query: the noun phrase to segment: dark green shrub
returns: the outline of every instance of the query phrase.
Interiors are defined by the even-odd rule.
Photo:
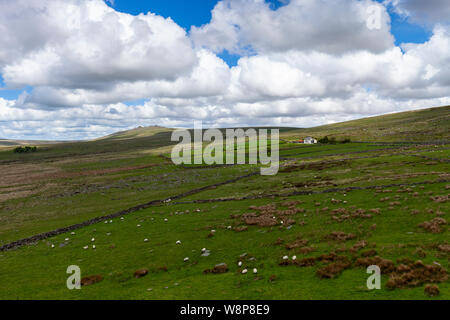
[[[36,146],[30,147],[32,146],[27,146],[23,147],[19,146],[21,147],[17,147],[14,149],[14,153],[26,153],[35,152],[37,151],[37,147]]]

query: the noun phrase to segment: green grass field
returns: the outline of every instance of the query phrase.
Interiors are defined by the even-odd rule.
[[[308,129],[284,128],[281,133],[279,174],[272,176],[260,176],[258,165],[212,166],[176,166],[167,158],[174,143],[170,141],[171,129],[156,127],[131,130],[93,141],[39,145],[36,153],[14,154],[10,145],[0,148],[0,246],[28,237],[114,213],[155,200],[161,200],[144,209],[41,240],[0,253],[0,299],[343,299],[450,299],[449,267],[450,247],[448,226],[450,178],[450,107],[442,107]],[[78,290],[67,290],[67,268],[70,264],[80,266],[83,277],[101,275],[102,281]],[[355,142],[343,144],[303,145],[288,142],[306,136],[348,138]],[[381,265],[382,281],[380,290],[368,290],[366,266],[375,263]],[[227,264],[228,272],[215,274],[203,272],[221,263]],[[441,294],[431,297],[424,292],[425,285],[438,285]],[[134,271],[147,268],[148,275],[135,279]],[[201,255],[204,247],[210,255]]]

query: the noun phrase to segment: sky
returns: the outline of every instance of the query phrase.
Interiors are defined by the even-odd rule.
[[[209,0],[109,0],[0,0],[0,138],[73,140],[90,139],[139,126],[157,125],[171,127],[192,127],[195,121],[203,121],[204,127],[267,126],[309,127],[375,115],[450,104],[450,0]]]

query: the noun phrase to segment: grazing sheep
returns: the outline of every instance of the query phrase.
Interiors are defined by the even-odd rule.
[[[254,274],[257,274],[258,270],[257,272],[257,268],[254,268],[253,271]]]
[[[246,269],[242,270],[242,274],[246,274],[248,271],[249,270]]]

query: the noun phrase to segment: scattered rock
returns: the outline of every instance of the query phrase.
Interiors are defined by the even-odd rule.
[[[206,257],[210,255],[211,254],[210,250],[206,250],[206,248],[204,252],[203,250],[201,256]]]

